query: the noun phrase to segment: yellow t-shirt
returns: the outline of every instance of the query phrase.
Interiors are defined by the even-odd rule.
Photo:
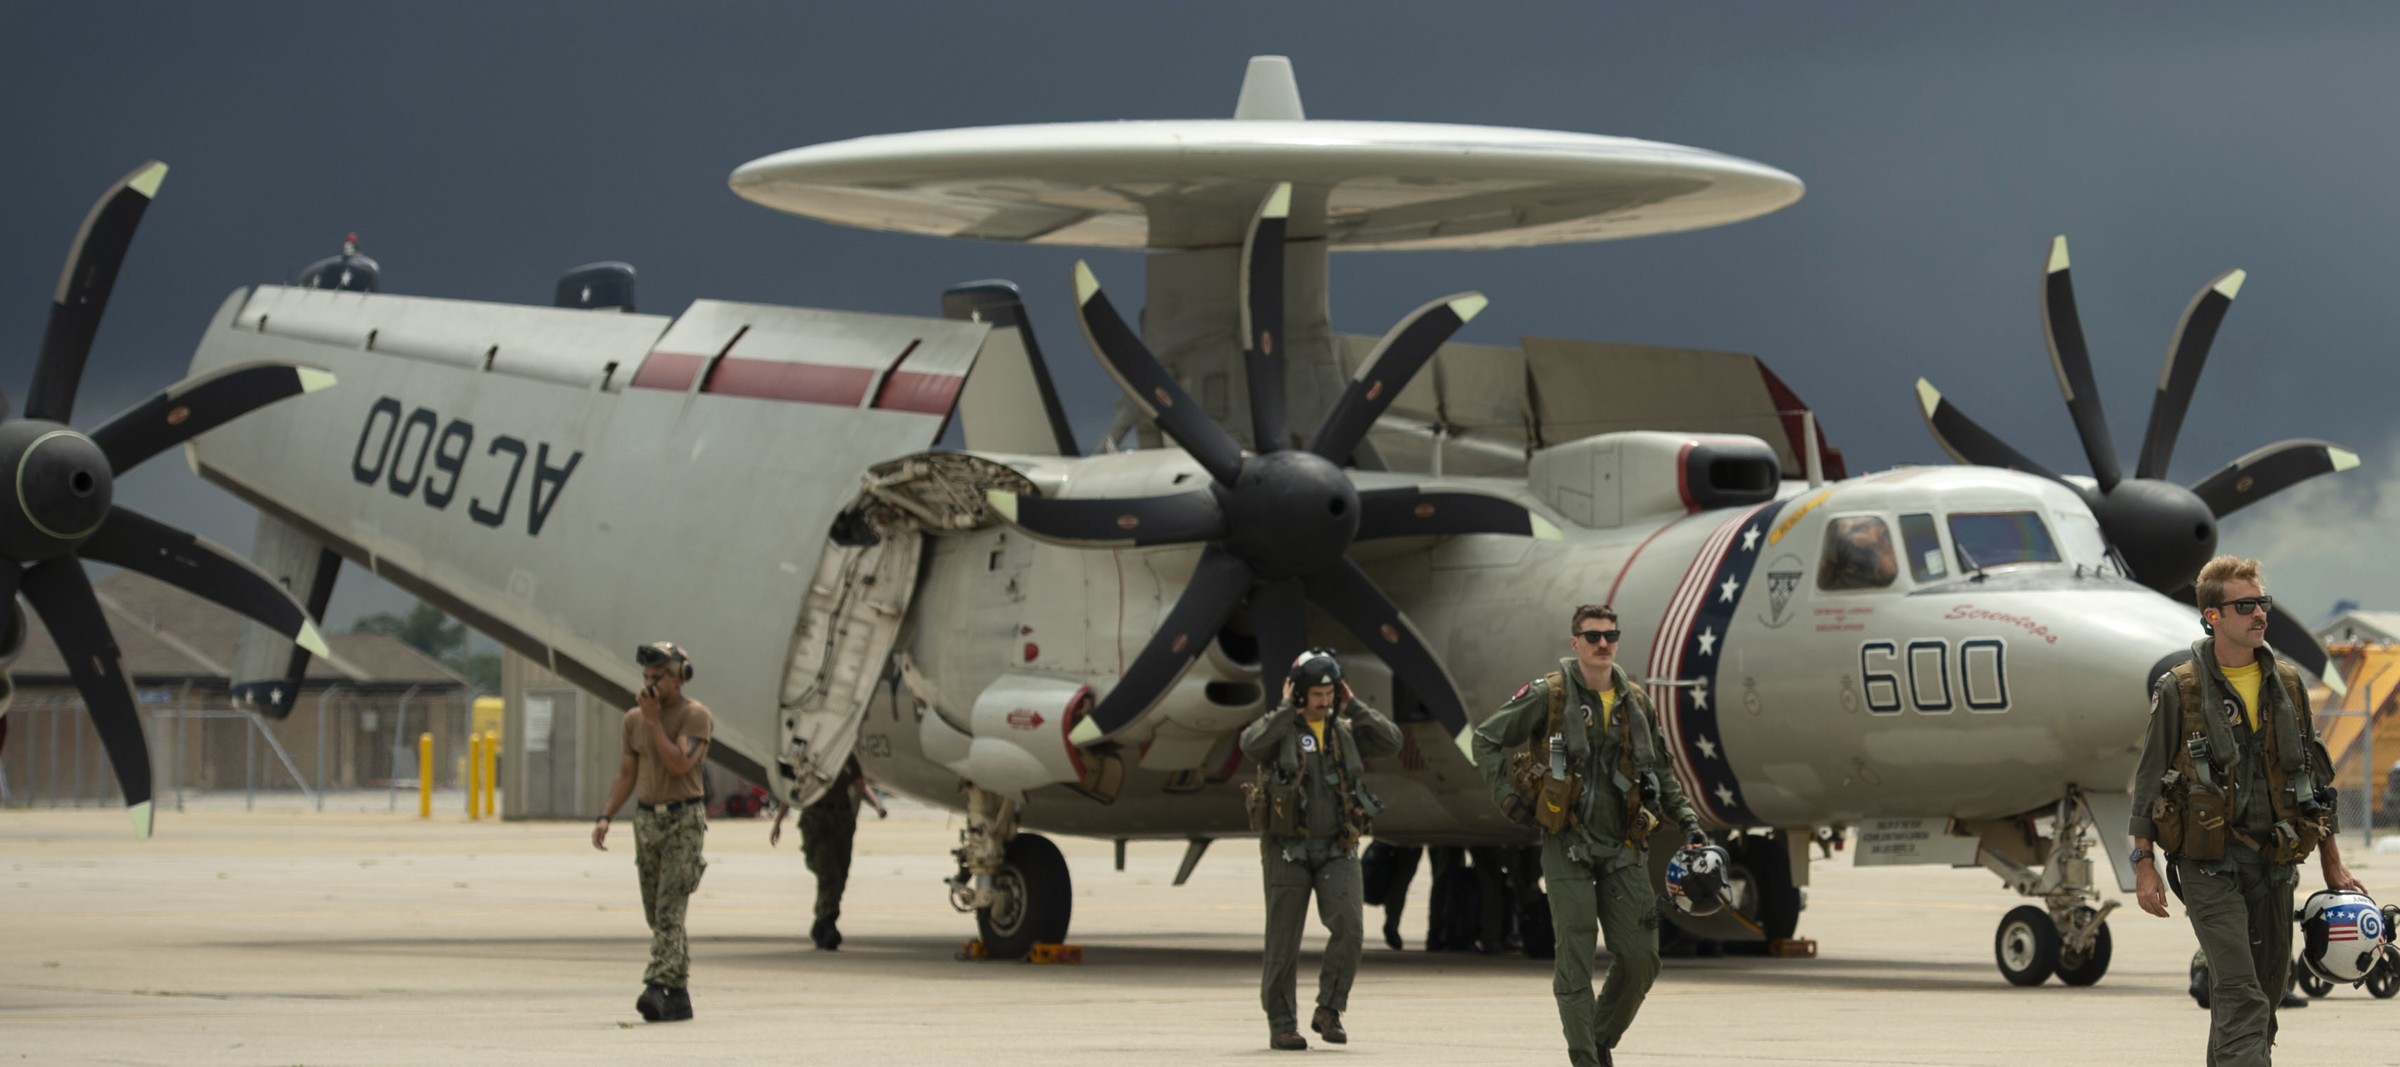
[[[2224,676],[2242,702],[2247,717],[2250,730],[2254,732],[2260,728],[2260,717],[2259,702],[2261,690],[2262,668],[2258,662],[2239,667],[2220,667]]]
[[[1618,697],[1614,687],[1600,694],[1599,725],[1604,729],[1613,725],[1613,714]]]
[[[1304,721],[1314,736],[1315,744],[1313,751],[1324,752],[1325,721],[1321,720],[1308,723],[1304,718]]]

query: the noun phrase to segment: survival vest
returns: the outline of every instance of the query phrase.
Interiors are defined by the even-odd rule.
[[[1302,725],[1280,743],[1276,760],[1258,764],[1255,781],[1241,786],[1250,829],[1267,837],[1304,838],[1308,832],[1305,805],[1305,787],[1311,763],[1300,758],[1299,734],[1307,729]],[[1340,846],[1346,853],[1371,831],[1371,819],[1382,805],[1360,785],[1363,772],[1347,717],[1328,715],[1324,749],[1316,762],[1332,767],[1334,794],[1340,798]]]
[[[2278,865],[2294,865],[2316,850],[2329,831],[2330,804],[2322,804],[2317,815],[2304,814],[2290,786],[2295,777],[2314,795],[2314,777],[2310,765],[2314,724],[2297,721],[2305,701],[2296,669],[2275,660],[2275,683],[2282,688],[2289,713],[2278,718],[2268,686],[2260,687],[2261,727],[2251,737],[2259,747],[2274,825],[2267,841],[2258,841],[2232,823],[2242,810],[2241,777],[2230,724],[2224,718],[2225,701],[2236,699],[2203,674],[2198,656],[2209,654],[2204,648],[2169,672],[2177,688],[2180,715],[2179,738],[2151,814],[2158,833],[2158,845],[2165,853],[2201,862],[2222,860],[2231,839]]]
[[[1566,700],[1570,682],[1563,671],[1552,671],[1543,678],[1549,696],[1544,728],[1509,763],[1509,779],[1512,787],[1531,809],[1536,825],[1546,832],[1554,834],[1584,828],[1583,811],[1589,787],[1586,768],[1569,751],[1564,757],[1563,776],[1554,773],[1549,739],[1564,737]],[[1626,847],[1638,847],[1662,821],[1652,806],[1658,794],[1649,733],[1650,712],[1647,698],[1638,687],[1622,687],[1615,715],[1620,744],[1611,782],[1619,790]]]

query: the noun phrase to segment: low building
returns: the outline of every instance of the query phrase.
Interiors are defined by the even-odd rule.
[[[146,719],[154,777],[153,792],[161,807],[172,807],[180,790],[352,789],[416,784],[419,735],[434,734],[433,778],[438,788],[461,786],[472,693],[469,683],[434,659],[390,635],[327,634],[331,656],[312,658],[292,713],[281,722],[237,710],[229,698],[229,671],[243,620],[226,609],[143,575],[121,571],[94,584]],[[121,795],[81,696],[37,615],[27,614],[31,626],[22,655],[8,668],[16,688],[0,770],[8,804],[109,804]]]

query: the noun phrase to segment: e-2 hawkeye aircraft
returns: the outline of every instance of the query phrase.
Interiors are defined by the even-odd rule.
[[[2188,490],[2159,481],[2207,345],[2240,277],[2218,279],[2187,309],[2135,476],[2119,471],[2091,388],[2061,242],[2045,269],[2044,324],[2096,477],[2059,477],[2023,459],[1920,384],[1927,423],[1965,465],[1848,476],[1797,396],[1753,357],[1528,338],[1517,348],[1447,341],[1485,302],[1472,292],[1431,301],[1378,340],[1333,334],[1325,310],[1327,252],[1343,249],[1494,248],[1673,232],[1752,218],[1796,201],[1800,182],[1768,166],[1683,146],[1540,130],[1306,120],[1287,63],[1255,60],[1232,120],[1022,126],[871,137],[783,152],[737,169],[734,191],[776,209],[871,229],[1152,251],[1138,329],[1084,267],[1075,276],[1080,325],[1125,396],[1107,442],[1088,455],[1075,440],[1014,287],[982,282],[949,291],[938,320],[699,300],[674,318],[632,313],[629,272],[600,266],[562,280],[558,308],[265,285],[232,293],[200,342],[194,372],[261,359],[330,369],[343,385],[269,408],[193,442],[195,469],[263,511],[258,561],[290,589],[324,589],[343,558],[414,592],[606,699],[630,704],[636,643],[672,635],[703,664],[694,692],[720,711],[714,759],[795,804],[813,799],[854,751],[880,782],[967,815],[951,897],[1000,956],[1067,936],[1070,874],[1043,832],[1186,841],[1185,875],[1213,838],[1243,835],[1236,738],[1300,648],[1341,647],[1360,696],[1395,712],[1408,744],[1369,768],[1383,838],[1426,844],[1523,844],[1457,742],[1479,716],[1557,660],[1572,605],[1606,600],[1624,614],[1621,659],[1651,686],[1682,785],[1737,859],[1737,908],[1677,923],[1698,938],[1772,943],[1797,931],[1813,827],[1881,820],[1880,860],[1984,864],[2033,901],[2001,921],[1995,952],[2010,981],[2096,982],[2108,965],[2109,937],[2089,854],[2092,829],[2118,853],[2148,682],[2196,633],[2196,611],[2169,597],[2213,550],[2216,516],[2354,457],[2318,442],[2272,445]],[[287,694],[291,644],[261,629],[241,660],[260,704]],[[319,285],[372,276],[362,263],[312,272]],[[955,416],[966,448],[929,450]]]

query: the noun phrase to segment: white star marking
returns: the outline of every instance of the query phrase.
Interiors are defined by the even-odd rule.
[[[1692,699],[1696,710],[1708,710],[1709,692],[1706,680],[1702,680],[1692,688]]]
[[[1755,549],[1761,532],[1755,525],[1744,531],[1742,546],[1743,551],[1750,551]]]
[[[1696,746],[1705,758],[1713,760],[1717,758],[1717,746],[1710,738],[1703,736],[1697,739]]]
[[[1698,639],[1699,650],[1702,655],[1712,655],[1717,638],[1713,631],[1713,626],[1705,629]]]
[[[1721,783],[1714,792],[1723,805],[1729,807],[1735,803],[1735,796],[1729,788]]]
[[[1724,584],[1720,587],[1722,602],[1733,602],[1736,593],[1742,585],[1735,576],[1729,575]]]

